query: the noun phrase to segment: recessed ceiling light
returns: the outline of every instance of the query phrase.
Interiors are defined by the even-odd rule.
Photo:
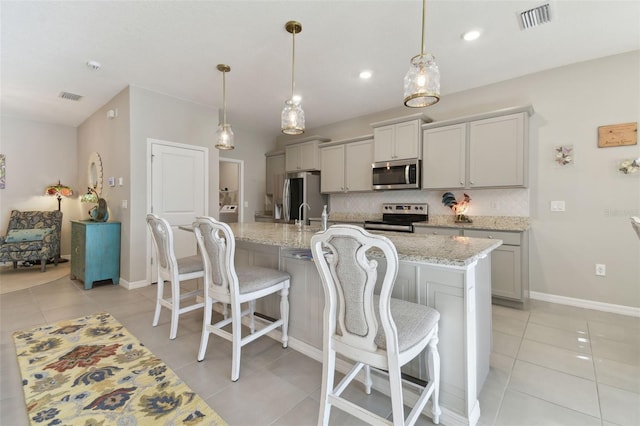
[[[364,70],[359,74],[359,78],[364,80],[368,79],[372,77],[372,71],[368,70]]]
[[[481,34],[479,30],[471,30],[462,34],[462,38],[466,41],[471,41],[475,40],[479,38]]]
[[[86,66],[92,70],[96,71],[100,69],[101,68],[101,64],[99,62],[92,60],[86,62]]]

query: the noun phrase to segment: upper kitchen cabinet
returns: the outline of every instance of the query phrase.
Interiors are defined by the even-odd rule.
[[[423,189],[483,188],[498,187],[526,187],[528,183],[528,117],[533,111],[530,106],[526,106],[423,125]]]
[[[284,176],[285,172],[285,151],[277,151],[275,152],[266,153],[266,182],[265,193],[268,195],[273,195],[275,191],[280,191],[283,189],[279,186],[275,186],[279,176]]]
[[[321,166],[321,192],[325,193],[367,191],[372,191],[372,170],[371,165],[373,161],[374,143],[370,136],[333,143],[329,146],[320,148]]]
[[[329,139],[317,137],[311,137],[299,140],[285,147],[285,164],[286,172],[316,171],[320,170],[319,143],[329,141]]]
[[[370,124],[374,129],[374,162],[392,161],[396,160],[421,158],[421,126],[426,122],[430,121],[422,114],[414,114],[414,115]]]
[[[465,187],[466,181],[466,146],[467,124],[459,124],[423,130],[423,158],[422,162],[423,170],[423,188],[451,189]]]

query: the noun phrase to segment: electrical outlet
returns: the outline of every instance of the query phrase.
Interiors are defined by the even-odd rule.
[[[606,276],[606,265],[604,264],[596,264],[595,267],[595,274],[598,276]]]
[[[565,211],[565,201],[551,201],[550,204],[550,211],[555,212],[561,212]]]
[[[495,200],[494,200],[490,202],[490,205],[491,209],[495,210],[499,210],[500,208],[500,202]]]

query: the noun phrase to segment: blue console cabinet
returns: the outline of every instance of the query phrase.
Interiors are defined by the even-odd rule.
[[[120,267],[120,240],[121,224],[117,222],[71,221],[72,228],[71,239],[71,279],[78,279],[84,282],[85,289],[91,289],[94,282],[111,279],[114,285],[119,283]]]

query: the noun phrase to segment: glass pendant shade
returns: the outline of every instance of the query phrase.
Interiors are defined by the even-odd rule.
[[[295,34],[302,32],[302,25],[296,21],[288,21],[285,25],[286,31],[292,34],[292,60],[291,83],[291,98],[285,101],[285,106],[282,111],[281,116],[281,129],[282,133],[290,135],[299,135],[304,133],[305,129],[305,116],[301,106],[301,102],[294,97],[295,79]]]
[[[230,124],[219,124],[218,128],[216,132],[216,138],[217,142],[215,148],[222,150],[230,150],[234,149],[234,134]]]
[[[414,56],[411,60],[410,68],[404,78],[404,104],[408,107],[418,108],[432,105],[438,102],[440,98],[440,72],[432,54],[421,55]]]
[[[285,106],[282,112],[281,123],[281,129],[284,134],[297,135],[304,133],[305,125],[305,118],[304,113],[299,102],[289,99],[285,101]]]
[[[232,150],[235,148],[234,143],[234,133],[230,125],[226,121],[226,73],[231,71],[230,66],[225,64],[217,64],[217,69],[223,74],[223,107],[222,122],[218,126],[216,133],[216,141],[215,148],[222,150]]]

